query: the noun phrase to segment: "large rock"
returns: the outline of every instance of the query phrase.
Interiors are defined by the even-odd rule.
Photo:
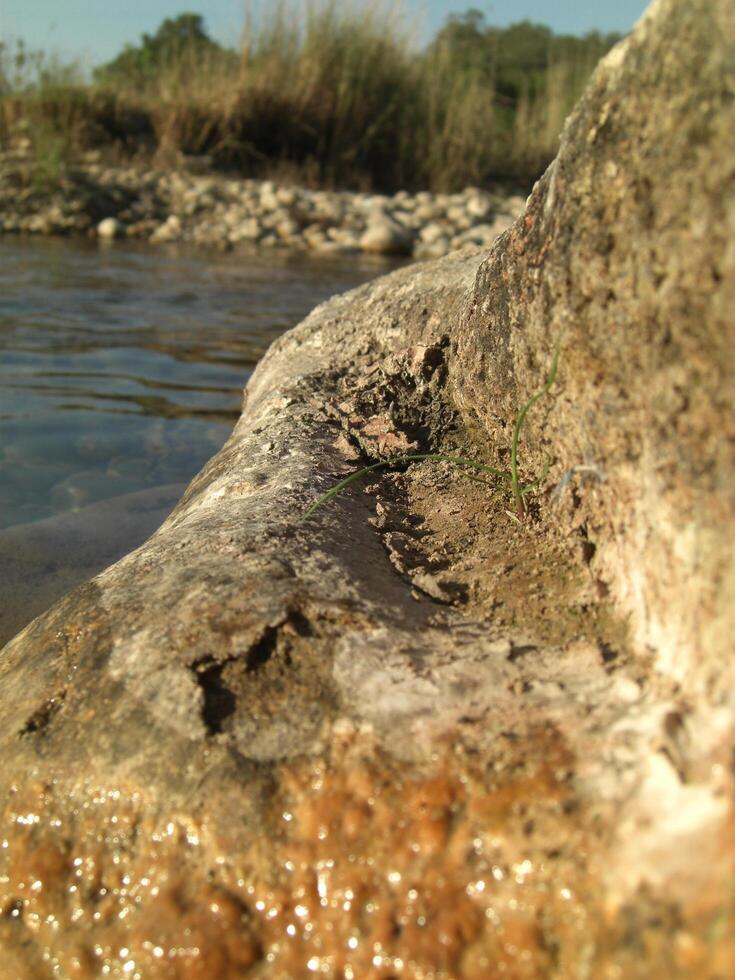
[[[0,978],[72,977],[475,977],[727,977],[733,974],[733,561],[729,548],[735,504],[732,414],[735,207],[732,194],[735,15],[726,0],[660,3],[600,68],[565,130],[558,160],[533,193],[526,212],[486,256],[472,251],[404,270],[323,305],[269,351],[248,385],[243,414],[229,442],[195,480],[172,515],[150,541],[33,622],[0,656],[0,788],[6,813],[0,850]],[[542,385],[557,337],[562,336],[557,386],[530,411],[519,445],[524,481],[543,474],[547,454],[554,460],[526,519],[518,519],[505,490],[468,480],[448,464],[423,462],[352,489],[303,520],[307,504],[362,461],[439,448],[507,469],[512,430],[520,408]]]
[[[634,35],[602,61],[584,98],[566,124],[558,156],[528,202],[526,214],[482,265],[463,323],[457,331],[453,390],[457,402],[494,443],[503,438],[506,424],[537,385],[557,337],[562,337],[562,391],[555,404],[529,416],[524,451],[532,468],[541,466],[547,450],[557,456],[556,478],[580,466],[575,491],[559,495],[574,506],[574,521],[596,548],[591,570],[608,582],[630,616],[636,646],[654,655],[657,668],[679,684],[697,682],[730,693],[726,654],[732,651],[735,573],[728,530],[732,530],[735,423],[735,279],[734,112],[735,7],[702,1],[680,6],[657,1]]]

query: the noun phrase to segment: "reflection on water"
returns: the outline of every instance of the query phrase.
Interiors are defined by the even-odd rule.
[[[318,302],[386,271],[388,266],[359,257],[319,258],[283,253],[221,255],[194,251],[64,240],[21,240],[0,238],[0,529],[67,514],[99,501],[146,489],[188,481],[224,442],[238,413],[242,388],[260,355],[276,336],[299,321]],[[3,563],[0,531],[0,585],[8,583],[15,571]]]
[[[320,260],[274,253],[256,256],[171,252],[121,245],[105,248],[91,242],[5,240],[0,241],[0,527],[36,520],[126,492],[189,479],[222,444],[237,416],[243,384],[268,344],[324,298],[370,278],[386,268],[350,260]]]

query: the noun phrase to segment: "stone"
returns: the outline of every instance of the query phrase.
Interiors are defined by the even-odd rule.
[[[366,229],[359,239],[360,248],[364,251],[382,254],[411,254],[413,239],[410,231],[381,211],[376,211],[370,215]]]
[[[26,223],[26,230],[35,234],[50,234],[54,230],[52,222],[46,213],[39,213],[31,216]]]
[[[107,217],[99,222],[96,229],[98,237],[105,239],[113,239],[118,237],[122,237],[125,233],[125,227],[116,217]]]
[[[517,195],[513,195],[506,199],[504,202],[502,211],[514,218],[522,214],[526,206],[526,200],[523,196]]]
[[[276,225],[275,229],[277,236],[281,239],[291,239],[300,234],[300,225],[294,220],[289,218],[285,218]]]
[[[324,245],[329,245],[330,241],[325,231],[317,223],[306,227],[303,231],[303,238],[307,245],[311,249],[318,250]]]
[[[276,210],[268,212],[264,212],[260,217],[263,227],[269,230],[275,230],[279,224],[292,220],[287,210],[278,206]]]
[[[182,230],[182,224],[180,218],[176,215],[172,214],[154,231],[150,238],[151,243],[157,244],[170,242],[178,240],[181,236]]]
[[[296,204],[298,199],[297,191],[293,188],[289,187],[279,187],[276,192],[276,198],[279,205],[289,208]]]
[[[244,209],[239,204],[235,204],[228,207],[223,216],[224,223],[227,228],[232,229],[241,223],[248,216]]]
[[[470,226],[472,219],[468,216],[465,204],[463,202],[450,206],[447,210],[447,219],[459,230],[464,230]]]
[[[265,234],[292,220],[301,228],[315,224],[321,233],[330,229],[348,234],[352,238],[365,234],[371,217],[384,216],[401,227],[400,254],[409,254],[418,235],[437,220],[444,220],[447,207],[452,208],[460,233],[478,220],[467,211],[471,203],[489,198],[500,211],[511,212],[522,199],[514,198],[511,207],[503,198],[496,200],[477,188],[453,195],[398,193],[392,196],[278,187],[273,181],[236,180],[213,175],[196,176],[185,168],[172,174],[83,164],[70,171],[66,178],[63,203],[50,192],[23,191],[20,195],[0,188],[0,207],[4,211],[0,232],[30,231],[36,234],[64,234],[97,228],[100,210],[114,206],[118,225],[102,225],[109,232],[159,242],[184,240],[207,247],[226,248],[243,241],[270,248],[274,239]],[[304,248],[301,233],[278,238],[290,248]],[[378,237],[372,231],[369,239],[386,241],[385,228]],[[7,166],[7,158],[0,154],[0,166]]]
[[[451,249],[450,241],[445,235],[443,235],[431,242],[418,242],[414,249],[414,258],[421,260],[432,258],[437,258],[447,254]]]
[[[344,228],[330,228],[328,232],[328,236],[330,240],[340,245],[344,251],[360,251],[359,235]]]
[[[489,195],[475,192],[468,197],[465,207],[467,214],[474,220],[481,220],[487,218],[492,210],[492,206]]]
[[[266,181],[261,185],[259,198],[260,204],[264,211],[271,211],[277,209],[280,205],[277,195],[275,186],[271,181]]]
[[[228,239],[233,242],[243,241],[256,241],[263,235],[263,227],[258,219],[253,216],[242,221],[229,232]]]
[[[477,227],[483,229],[483,234],[491,236],[493,238],[501,234],[513,225],[513,220],[507,215],[496,215],[490,225],[482,225]]]
[[[438,222],[432,222],[422,228],[418,235],[421,242],[431,246],[442,238],[446,236],[446,228]]]
[[[227,978],[398,975],[673,978],[735,975],[733,868],[735,713],[735,565],[729,531],[735,517],[735,436],[732,411],[735,286],[735,201],[732,194],[735,17],[730,0],[658,0],[632,33],[600,65],[563,131],[558,159],[537,185],[522,216],[491,246],[408,267],[326,303],[273,345],[252,376],[236,429],[152,539],[32,622],[0,655],[0,794],[5,811],[0,859],[0,978],[28,975],[124,976],[130,968],[153,980],[172,973]],[[507,472],[515,422],[544,382],[559,342],[558,376],[547,394],[532,405],[520,433],[518,459],[522,481],[541,480],[527,513],[508,496],[508,477],[467,480],[458,466],[434,459],[372,473],[305,517],[306,508],[351,472],[402,446],[466,457]]]
[[[354,247],[339,240],[334,240],[327,237],[320,237],[316,236],[311,238],[308,243],[308,247],[317,252],[325,254],[337,254],[355,251]]]
[[[420,227],[421,223],[411,210],[406,210],[403,208],[393,210],[390,215],[391,219],[399,224],[403,228],[412,233]]]
[[[478,224],[473,226],[462,234],[462,238],[468,242],[474,243],[480,245],[490,245],[500,232],[496,228],[494,224]]]
[[[419,204],[415,210],[414,214],[418,222],[425,225],[434,222],[434,220],[443,216],[444,211],[432,203]]]

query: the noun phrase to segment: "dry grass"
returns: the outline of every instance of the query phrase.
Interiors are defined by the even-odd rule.
[[[0,137],[24,129],[33,134],[35,155],[62,159],[94,146],[122,157],[139,156],[165,167],[177,166],[183,155],[210,155],[215,166],[258,177],[286,171],[305,182],[329,186],[452,190],[501,178],[527,182],[536,177],[554,154],[563,119],[580,91],[591,65],[551,64],[542,94],[526,92],[512,109],[499,105],[492,83],[474,65],[463,65],[441,46],[421,51],[397,8],[377,0],[366,5],[348,0],[279,0],[259,22],[249,15],[238,53],[216,48],[183,47],[143,78],[118,76],[83,84],[72,70],[53,69],[38,56],[33,64],[26,59],[20,79],[7,49],[0,48]]]

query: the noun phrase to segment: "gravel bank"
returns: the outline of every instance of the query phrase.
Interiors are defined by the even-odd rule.
[[[417,259],[438,257],[466,245],[488,246],[524,208],[523,196],[475,188],[452,194],[400,191],[391,196],[343,191],[314,190],[262,181],[196,174],[186,171],[166,172],[104,167],[92,163],[71,168],[52,191],[35,185],[27,178],[28,164],[21,156],[7,155],[0,160],[0,233],[66,234],[83,233],[109,239],[125,237],[159,243],[180,241],[227,250],[243,243],[263,248],[292,248],[326,253],[363,252],[411,256]]]

